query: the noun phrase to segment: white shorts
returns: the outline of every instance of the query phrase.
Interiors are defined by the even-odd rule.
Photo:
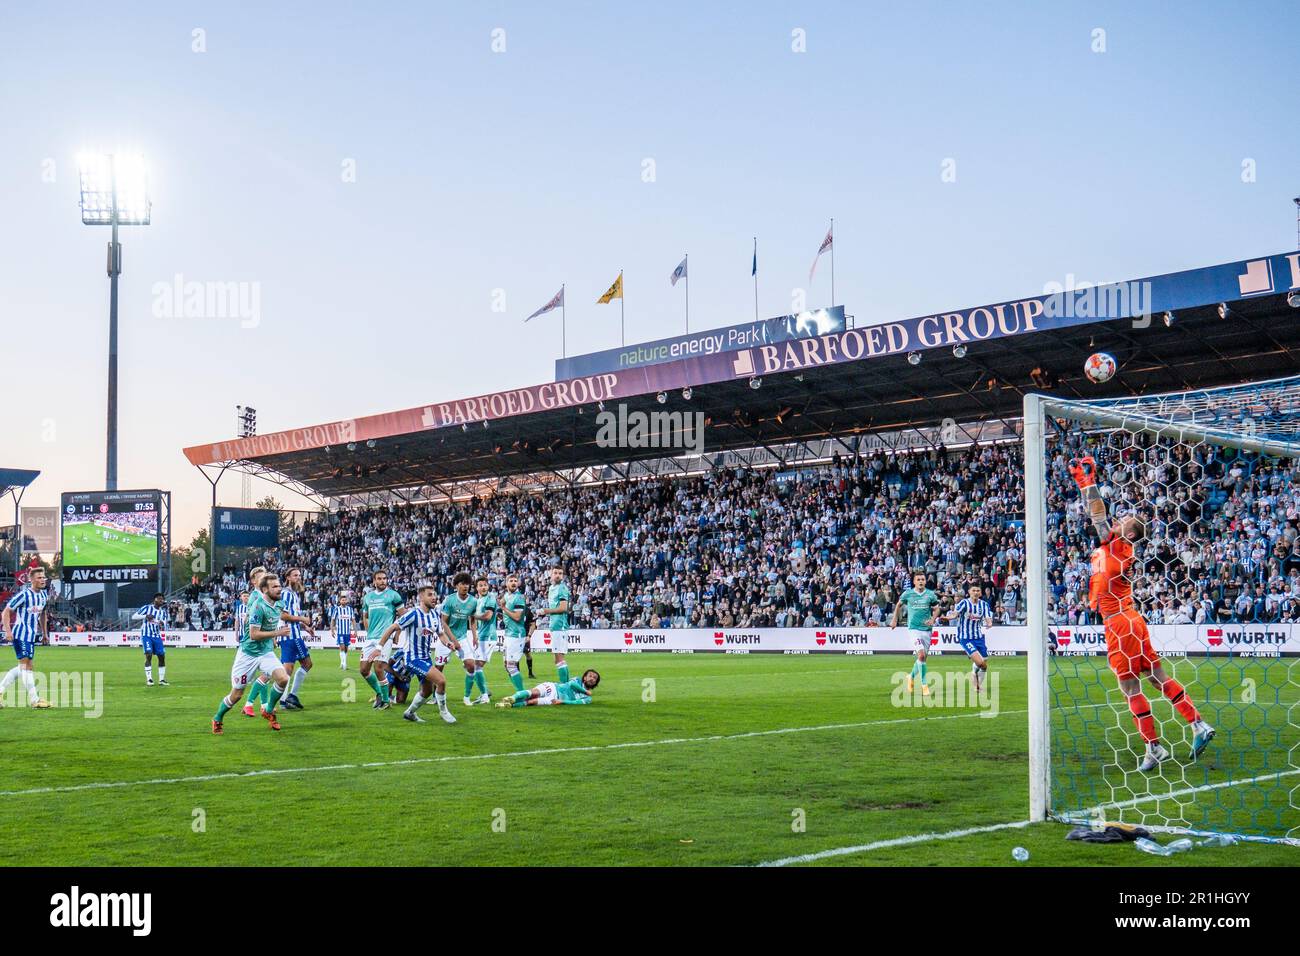
[[[507,636],[504,640],[504,659],[509,663],[518,663],[523,656],[524,652],[524,647],[528,640],[524,637],[513,637]]]
[[[363,644],[361,650],[361,662],[376,661],[387,663],[390,659],[393,646],[391,642],[381,647],[381,642],[377,639],[367,639]]]
[[[568,646],[568,630],[541,631],[541,650],[545,652],[567,654]]]
[[[433,641],[434,662],[436,666],[440,668],[444,667],[455,653],[453,649],[439,640]]]
[[[274,652],[268,652],[256,657],[247,654],[240,648],[236,654],[231,671],[231,688],[244,688],[254,679],[256,674],[260,673],[269,677],[282,666]]]
[[[913,639],[914,644],[918,650],[924,650],[928,652],[931,646],[932,635],[929,629],[922,630],[909,628],[909,633]]]
[[[558,698],[555,684],[551,682],[545,682],[538,685],[535,689],[539,691],[539,696],[535,705],[553,705],[558,703]]]
[[[479,663],[486,664],[490,662],[493,654],[498,649],[498,641],[494,634],[489,640],[479,639],[475,653],[475,658]]]

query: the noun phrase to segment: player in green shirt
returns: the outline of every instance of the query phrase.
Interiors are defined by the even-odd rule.
[[[466,673],[465,682],[464,705],[471,706],[476,702],[471,695],[475,688],[478,652],[476,631],[471,624],[478,612],[478,598],[469,594],[472,578],[467,572],[458,572],[453,579],[454,591],[447,595],[439,609],[443,623],[461,645],[457,653],[463,663]],[[480,697],[480,702],[488,702]]]
[[[544,643],[548,637],[555,661],[559,683],[564,684],[569,682],[569,671],[566,658],[568,643],[569,620],[571,597],[568,586],[565,582],[563,568],[558,564],[550,570],[551,582],[548,591],[546,607],[538,609],[536,613],[540,617],[546,616],[548,631],[543,634]]]
[[[219,735],[223,733],[223,720],[226,713],[237,705],[251,676],[256,673],[270,677],[273,683],[263,715],[272,730],[281,730],[275,714],[275,709],[288,685],[288,675],[274,652],[275,640],[289,633],[288,626],[282,624],[281,584],[277,575],[267,573],[261,576],[257,601],[250,599],[246,630],[242,634],[231,673],[231,691],[221,702],[212,721],[212,732]]]
[[[510,680],[516,691],[524,691],[524,683],[519,667],[519,662],[524,653],[528,638],[527,615],[527,602],[519,587],[519,576],[511,573],[506,580],[506,591],[498,600],[505,631],[504,650],[503,654],[506,670]]]
[[[382,638],[397,616],[403,602],[400,594],[388,586],[388,577],[385,571],[379,570],[372,573],[372,588],[363,595],[361,602],[361,626],[366,632],[366,639],[362,647],[360,673],[377,695],[373,706],[377,709],[385,709],[391,706],[386,675],[391,649],[383,643]]]
[[[529,690],[521,690],[499,702],[497,706],[503,710],[518,707],[570,704],[580,705],[592,703],[592,692],[600,682],[600,675],[595,669],[588,669],[580,677],[564,682],[545,682]]]
[[[913,586],[903,592],[893,612],[890,627],[897,628],[900,614],[906,612],[908,629],[914,640],[916,660],[908,677],[907,690],[909,694],[913,692],[914,678],[919,677],[923,696],[929,696],[929,690],[926,680],[926,660],[931,641],[931,626],[935,617],[935,608],[940,602],[939,595],[927,587],[927,574],[923,571],[916,571],[912,577]]]
[[[486,684],[485,669],[496,646],[496,640],[498,600],[496,594],[490,591],[488,579],[484,576],[480,576],[475,580],[476,598],[476,609],[474,618],[477,634],[474,653],[475,669],[473,676],[474,686],[479,690],[479,696],[475,703],[486,704],[492,701]]]

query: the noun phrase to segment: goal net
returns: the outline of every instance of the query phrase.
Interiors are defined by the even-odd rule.
[[[1096,402],[1069,401],[1034,395],[1025,399],[1026,549],[1028,586],[1031,819],[1077,823],[1126,821],[1159,832],[1202,833],[1300,845],[1300,414],[1299,377],[1246,386]]]

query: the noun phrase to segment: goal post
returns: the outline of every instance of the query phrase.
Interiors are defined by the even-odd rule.
[[[1300,844],[1300,578],[1282,574],[1281,544],[1300,555],[1300,469],[1300,376],[1249,385],[1092,402],[1032,394],[1024,399],[1026,601],[1028,643],[1029,819],[1075,822],[1123,821],[1158,832],[1227,833],[1241,839]],[[1103,502],[1112,535],[1105,549],[1068,465],[1087,456],[1097,463],[1091,496]],[[1092,611],[1089,590],[1095,578],[1100,601]]]

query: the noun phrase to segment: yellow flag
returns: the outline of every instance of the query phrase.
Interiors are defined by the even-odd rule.
[[[597,300],[597,304],[607,304],[614,299],[623,299],[623,274],[620,272],[619,276],[604,295]]]

